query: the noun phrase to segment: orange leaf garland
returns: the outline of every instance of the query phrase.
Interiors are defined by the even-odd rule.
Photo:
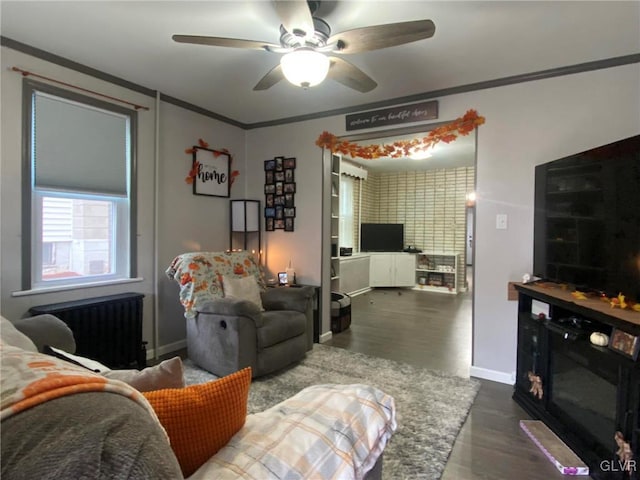
[[[463,116],[448,124],[433,129],[424,137],[420,139],[402,140],[388,144],[363,146],[356,143],[338,139],[334,134],[324,131],[315,142],[318,147],[329,149],[332,153],[337,153],[365,159],[372,159],[386,157],[395,158],[406,157],[416,150],[422,151],[434,146],[439,142],[450,143],[456,140],[458,136],[466,136],[485,122],[485,118],[478,115],[475,110],[468,110]]]
[[[193,167],[192,168],[189,172],[187,178],[186,176],[185,181],[188,185],[193,183],[198,171],[200,165],[201,164],[197,161],[193,163]]]

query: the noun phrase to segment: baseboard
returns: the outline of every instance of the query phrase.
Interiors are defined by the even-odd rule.
[[[497,371],[474,366],[470,366],[470,376],[483,379],[497,382],[509,385],[515,385],[515,377],[513,373],[510,374],[505,372]]]
[[[325,343],[330,340],[332,339],[332,333],[333,332],[329,331],[322,334],[320,335],[319,339],[319,343]]]
[[[373,289],[370,287],[366,287],[349,293],[347,294],[352,297],[369,292]]]
[[[183,349],[187,347],[186,339],[182,340],[168,344],[160,346],[158,349],[158,356],[164,355]],[[154,359],[156,355],[155,354],[155,349],[148,349],[146,356],[147,360]]]

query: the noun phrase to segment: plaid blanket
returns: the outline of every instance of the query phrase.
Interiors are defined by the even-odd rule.
[[[248,416],[245,426],[233,437],[229,443],[199,469],[190,479],[254,479],[258,480],[277,479],[361,479],[374,466],[396,428],[395,407],[394,398],[375,388],[365,385],[317,385],[305,389],[296,395],[263,412]]]

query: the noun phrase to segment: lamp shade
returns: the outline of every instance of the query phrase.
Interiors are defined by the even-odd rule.
[[[258,201],[248,200],[231,200],[231,230],[234,232],[255,232],[259,230],[260,205]]]
[[[260,218],[261,212],[260,205],[260,201],[256,200],[238,199],[240,200],[231,200],[230,207],[230,249],[233,250],[240,244],[240,248],[244,250],[251,250],[258,253],[258,262],[261,251],[261,229]]]
[[[286,54],[281,58],[280,62],[284,76],[292,84],[305,88],[314,86],[320,83],[326,78],[330,65],[328,57],[321,53],[308,49],[302,48]]]

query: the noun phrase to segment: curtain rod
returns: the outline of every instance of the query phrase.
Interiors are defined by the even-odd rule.
[[[98,96],[122,103],[132,106],[136,110],[142,109],[143,110],[149,110],[149,107],[147,107],[114,97],[87,89],[71,84],[48,77],[41,75],[28,71],[22,69],[14,66],[10,70],[21,73],[24,76],[32,76],[65,86],[71,88],[75,89]]]

